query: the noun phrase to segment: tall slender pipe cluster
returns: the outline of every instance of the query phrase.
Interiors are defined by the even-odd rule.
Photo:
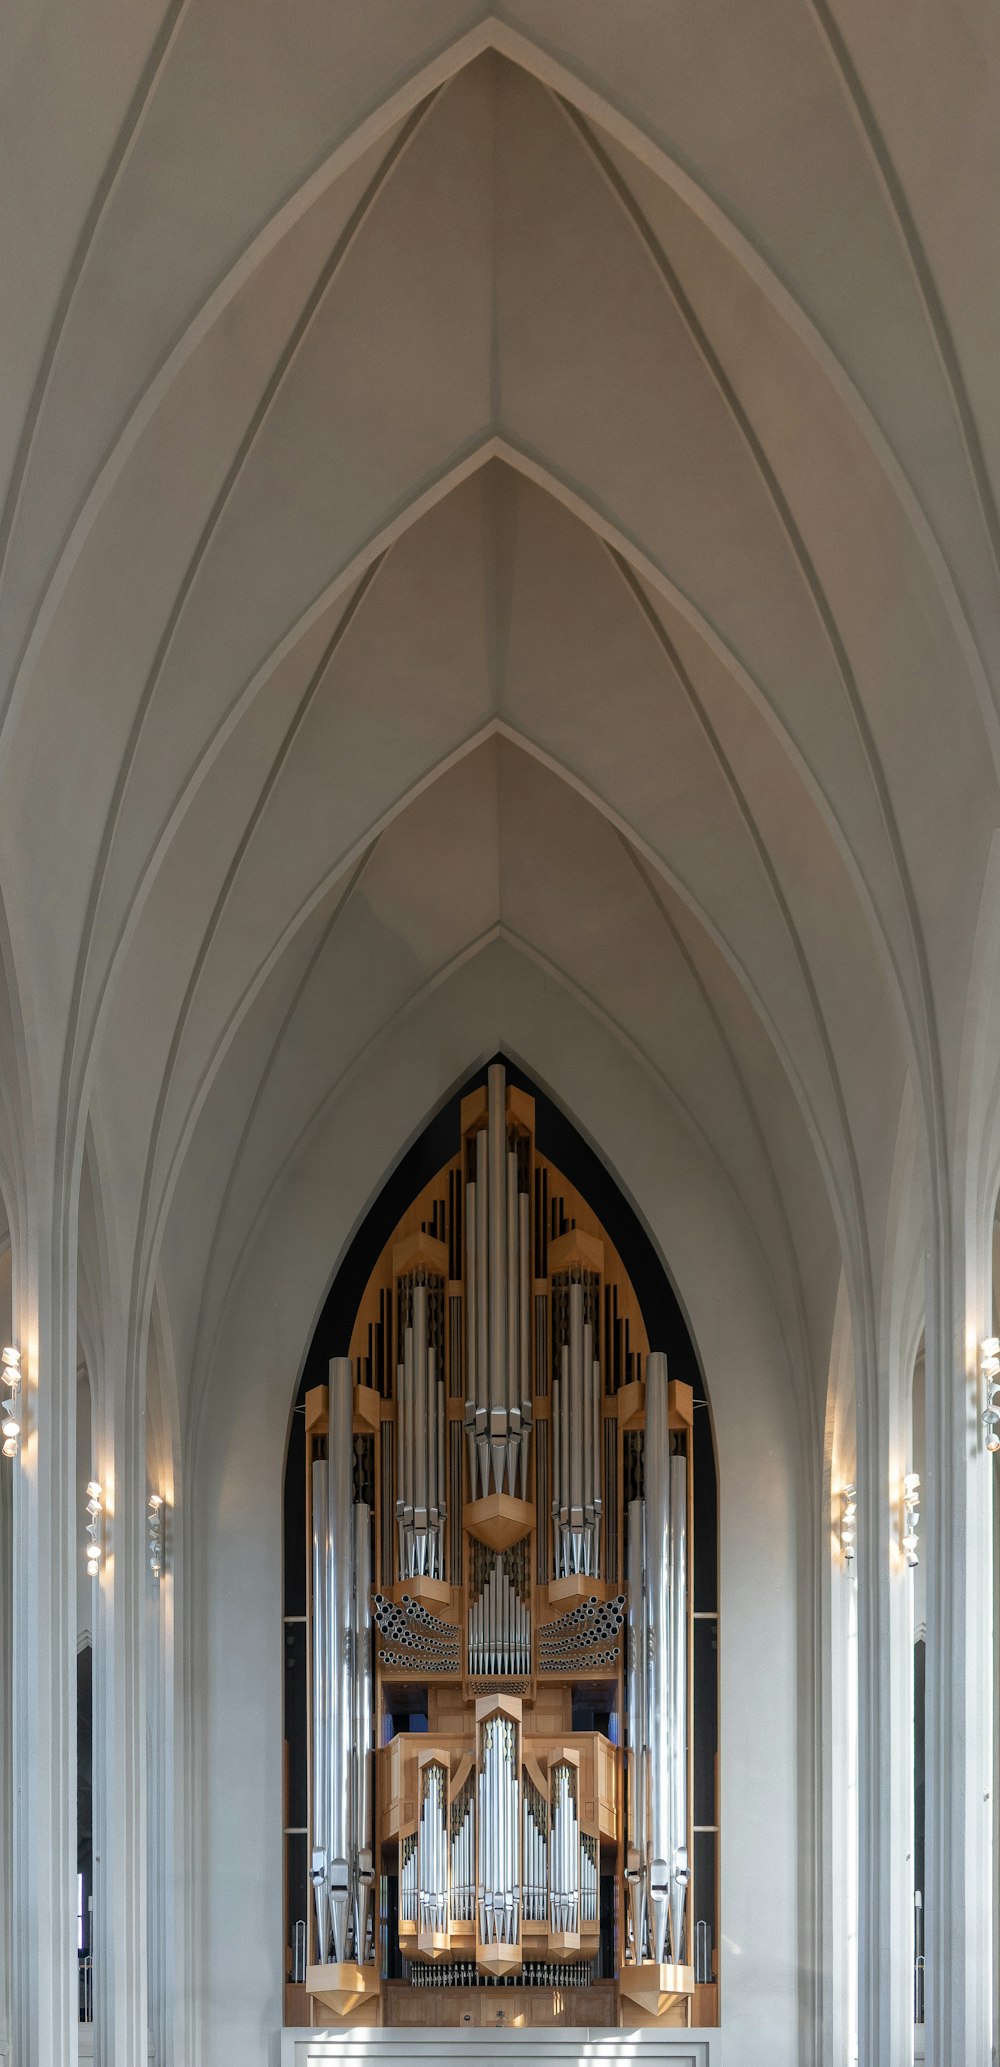
[[[403,1838],[401,1847],[400,1870],[400,1909],[401,1921],[416,1922],[418,1905],[418,1842],[416,1833]]]
[[[520,1863],[519,1764],[516,1726],[509,1716],[500,1713],[486,1718],[480,1725],[477,1838],[479,1897],[479,1930],[482,1943],[517,1944],[520,1934]]]
[[[474,1676],[522,1676],[531,1672],[531,1621],[528,1601],[526,1550],[523,1544],[501,1553],[477,1544],[473,1569],[473,1595],[468,1612],[468,1672]]]
[[[353,1499],[353,1371],[349,1357],[330,1362],[328,1458],[314,1461],[312,1479],[313,1648],[312,1653],[312,1877],[316,1915],[317,1960],[346,1962],[351,1941],[358,1962],[367,1955],[374,1869],[372,1841],[372,1641],[370,1608],[371,1562],[371,1515],[368,1505]]]
[[[530,1200],[522,1180],[516,1143],[508,1138],[505,1073],[501,1065],[492,1065],[488,1074],[487,1125],[473,1137],[472,1161],[465,1192],[466,1306],[466,1400],[464,1421],[470,1452],[470,1483],[477,1498],[492,1490],[525,1498],[527,1487],[528,1451],[532,1418],[530,1346],[531,1305]]]
[[[530,1779],[523,1775],[523,1827],[522,1860],[523,1885],[522,1889],[523,1911],[526,1920],[544,1921],[548,1913],[548,1879],[549,1813],[547,1800]]]
[[[425,1281],[402,1281],[398,1290],[402,1309],[410,1314],[401,1329],[403,1356],[397,1367],[398,1478],[396,1512],[400,1576],[406,1579],[422,1574],[441,1579],[444,1575],[444,1521],[446,1514],[446,1407],[444,1378],[430,1335],[429,1287]]]
[[[585,1832],[581,1839],[581,1861],[580,1911],[582,1923],[597,1922],[599,1917],[599,1880],[597,1840]]]
[[[451,1908],[453,1917],[458,1921],[475,1921],[474,1796],[473,1777],[471,1773],[451,1805],[450,1814],[451,1856]]]
[[[552,1401],[553,1439],[553,1533],[556,1576],[582,1573],[593,1577],[599,1570],[602,1504],[601,1489],[601,1373],[595,1350],[593,1321],[585,1316],[585,1287],[579,1280],[568,1283],[565,1339],[558,1344],[558,1367],[553,1376]]]
[[[687,1462],[682,1454],[671,1455],[666,1357],[652,1352],[647,1359],[644,1471],[645,1501],[631,1501],[628,1512],[629,1602],[626,1698],[628,1742],[628,1843],[626,1869],[634,1959],[664,1962],[668,1945],[673,1962],[683,1963],[685,1910],[689,1872],[687,1841],[687,1591]]]
[[[580,1901],[580,1836],[578,1814],[576,1768],[561,1760],[551,1770],[550,1922],[553,1933],[576,1932],[579,1927]]]
[[[418,1924],[420,1929],[443,1933],[448,1929],[448,1900],[449,1878],[447,1801],[447,1777],[444,1767],[436,1761],[423,1767],[418,1841]]]

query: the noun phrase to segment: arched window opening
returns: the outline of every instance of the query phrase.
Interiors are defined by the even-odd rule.
[[[648,1236],[607,1169],[554,1104],[499,1058],[447,1103],[387,1180],[338,1271],[310,1346],[291,1423],[285,1481],[285,2023],[481,2023],[488,1986],[490,2022],[710,2026],[719,2023],[717,1481],[712,1423],[698,1361],[679,1304]]]

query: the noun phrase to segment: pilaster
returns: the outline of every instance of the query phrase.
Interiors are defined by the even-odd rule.
[[[120,1378],[99,1388],[99,1452],[106,1490],[107,1548],[95,1604],[95,1855],[97,1927],[95,1935],[95,2017],[102,2067],[144,2067],[148,2056],[147,1829],[146,1687],[147,1593],[144,1418],[133,1379]],[[126,1360],[115,1356],[108,1365],[120,1374]]]
[[[15,1275],[14,1331],[22,1352],[21,1443],[13,1474],[12,1644],[13,1656],[13,1883],[18,1892],[12,1919],[12,2057],[33,2067],[76,2067],[78,2048],[76,1921],[76,1544],[75,1540],[76,1304],[76,1218],[48,1197],[33,1204]]]
[[[927,1777],[926,2002],[928,2067],[987,2067],[991,2054],[992,1641],[991,1476],[983,1447],[976,1371],[978,1338],[988,1316],[984,1274],[977,1261],[977,1230],[970,1227],[957,1234],[950,1269],[946,1259],[929,1273],[927,1345]]]

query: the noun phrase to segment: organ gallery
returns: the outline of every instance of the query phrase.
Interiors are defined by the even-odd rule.
[[[330,1358],[326,1383],[308,1385],[304,1396],[306,1726],[290,1753],[307,1807],[306,1903],[288,1871],[287,1904],[309,1911],[294,1922],[297,2001],[312,2024],[711,2025],[718,2013],[713,1685],[695,1708],[695,1658],[715,1644],[715,1610],[696,1616],[691,1560],[700,1525],[695,1496],[695,1392],[648,1333],[630,1275],[604,1224],[536,1142],[536,1101],[496,1063],[458,1105],[453,1156],[414,1196],[378,1256],[354,1313],[349,1353]]]

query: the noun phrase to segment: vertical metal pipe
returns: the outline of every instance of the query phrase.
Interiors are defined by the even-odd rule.
[[[519,1302],[520,1282],[519,1247],[520,1225],[518,1198],[518,1165],[516,1149],[508,1147],[506,1153],[506,1353],[505,1361],[506,1403],[509,1409],[519,1404],[520,1396],[519,1348],[520,1340]],[[513,1476],[509,1489],[513,1491]]]
[[[627,1514],[628,1540],[628,1596],[626,1710],[627,1732],[627,1826],[626,1881],[632,1925],[634,1957],[640,1963],[645,1955],[648,1899],[648,1723],[646,1681],[647,1627],[644,1568],[644,1503],[637,1499],[629,1503]]]
[[[353,1703],[353,1372],[350,1358],[334,1358],[329,1367],[328,1496],[330,1552],[329,1613],[329,1644],[331,1696],[329,1790],[329,1882],[334,1961],[346,1962],[352,1891],[352,1792],[351,1787]]]
[[[354,1838],[356,1854],[356,1959],[362,1964],[365,1958],[374,1874],[372,1817],[373,1799],[372,1787],[374,1704],[371,1604],[371,1509],[361,1501],[354,1508],[355,1537],[354,1550],[354,1650],[354,1748],[356,1783]]]
[[[488,1074],[489,1201],[489,1375],[491,1409],[503,1408],[506,1403],[506,1332],[507,1328],[506,1287],[507,1266],[505,1073],[501,1065],[491,1065]]]
[[[583,1491],[583,1453],[585,1434],[583,1419],[584,1334],[583,1325],[583,1289],[581,1284],[572,1284],[569,1289],[569,1376],[570,1380],[569,1451],[569,1521],[573,1571],[582,1569]]]
[[[416,1571],[426,1571],[428,1511],[429,1412],[427,1318],[427,1287],[422,1284],[415,1284],[412,1293],[412,1332],[407,1330],[407,1347],[411,1349],[413,1377],[414,1415],[412,1431],[415,1463],[413,1500],[416,1559]]]
[[[438,1518],[438,1550],[435,1576],[444,1579],[444,1521],[447,1516],[448,1504],[446,1470],[447,1405],[444,1380],[441,1376],[436,1384],[438,1433],[437,1450],[437,1475],[436,1502]]]
[[[592,1411],[591,1398],[593,1351],[593,1331],[590,1322],[584,1322],[582,1328],[581,1374],[581,1499],[585,1522],[589,1521],[593,1505],[593,1483],[594,1461],[592,1445]],[[581,1312],[582,1308],[582,1291],[581,1287]]]
[[[671,1496],[670,1501],[671,1675],[670,1783],[673,1848],[670,1898],[671,1956],[675,1963],[683,1963],[684,1918],[689,1876],[687,1840],[688,1805],[687,1796],[687,1693],[688,1671],[687,1563],[687,1461],[685,1455],[675,1454],[670,1461]]]
[[[476,1135],[476,1213],[477,1411],[476,1415],[477,1449],[480,1489],[484,1496],[489,1490],[490,1449],[489,1444],[489,1412],[492,1402],[492,1381],[490,1364],[489,1247],[489,1132],[483,1127]]]
[[[564,1576],[571,1570],[569,1559],[570,1471],[570,1354],[568,1344],[562,1344],[560,1351],[560,1424],[559,1435],[560,1457],[560,1522],[561,1568]]]
[[[665,1958],[674,1844],[671,1783],[671,1691],[672,1613],[670,1570],[670,1500],[671,1490],[667,1363],[664,1354],[651,1351],[646,1362],[645,1479],[646,1517],[647,1592],[649,1628],[648,1679],[650,1746],[649,1799],[650,1857],[649,1902],[653,1960],[661,1963]]]
[[[601,1369],[599,1361],[596,1357],[593,1362],[592,1383],[592,1393],[594,1417],[594,1528],[593,1534],[594,1550],[592,1571],[596,1576],[601,1570],[600,1548],[601,1522],[603,1512],[602,1476],[603,1446],[602,1440],[603,1426]]]
[[[325,1964],[330,1930],[327,1874],[329,1830],[329,1778],[330,1774],[328,1658],[329,1610],[327,1595],[329,1564],[328,1468],[325,1458],[313,1461],[311,1479],[312,1517],[312,1652],[311,1876],[314,1893],[316,1925],[316,1961]]]
[[[562,1389],[561,1378],[554,1376],[552,1381],[551,1410],[552,1417],[551,1442],[552,1497],[551,1508],[553,1527],[553,1546],[554,1570],[557,1577],[562,1576],[561,1535],[561,1469]]]
[[[519,1374],[518,1397],[522,1407],[531,1401],[533,1389],[531,1379],[531,1254],[530,1231],[530,1197],[528,1191],[522,1191],[518,1200],[519,1224],[518,1259],[519,1269]]]

